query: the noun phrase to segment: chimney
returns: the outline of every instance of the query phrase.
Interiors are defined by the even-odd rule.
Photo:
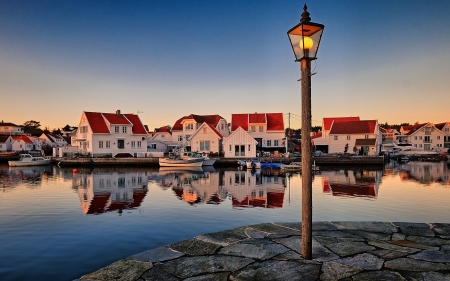
[[[120,110],[116,110],[116,115],[120,115],[121,114]]]

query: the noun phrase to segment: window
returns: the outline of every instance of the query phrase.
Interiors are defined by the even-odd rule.
[[[417,147],[417,144],[414,144],[414,147]]]
[[[250,153],[251,149],[251,145],[248,145],[248,150]],[[1,147],[1,146],[0,145],[0,147]]]
[[[210,141],[200,141],[200,151],[210,151]]]
[[[2,148],[2,145],[0,143],[0,148]]]
[[[119,126],[115,126],[115,133],[119,133]]]
[[[122,133],[127,133],[127,127],[122,127]]]
[[[193,125],[191,122],[190,124],[186,124],[185,127],[186,130],[193,130]]]
[[[178,136],[178,141],[183,141],[183,136]]]
[[[148,147],[151,149],[156,149],[156,144],[152,144]]]
[[[206,134],[207,132],[207,128],[205,126],[203,129],[203,133]]]
[[[235,156],[245,156],[245,145],[235,145]]]
[[[259,126],[259,132],[263,132],[263,126]]]
[[[221,130],[224,130],[224,124],[222,122],[221,126]]]
[[[229,150],[231,153],[232,149],[232,145],[229,145]]]
[[[80,128],[80,132],[83,133],[87,133],[88,131],[88,126],[83,126],[81,127]]]
[[[110,148],[110,141],[106,141],[106,148]]]
[[[87,141],[86,144],[86,148],[89,148],[89,141]]]
[[[347,135],[347,140],[350,140],[350,135]]]
[[[414,140],[417,140],[417,136],[414,136]]]
[[[190,135],[186,135],[186,141],[189,141],[190,137]]]
[[[365,139],[368,139],[369,137],[369,135],[365,135]]]
[[[256,130],[255,126],[251,126],[250,128],[252,129],[249,131],[253,132],[256,132]]]
[[[82,143],[80,141],[80,148],[82,148]]]
[[[137,142],[137,147],[140,148],[142,147],[142,142],[140,141]]]
[[[272,145],[271,140],[267,140],[267,147],[273,146]]]
[[[135,141],[131,141],[131,148],[135,148],[136,146],[136,142]]]
[[[338,136],[334,136],[334,140],[338,140]]]
[[[440,136],[437,136],[437,140],[440,140]]]
[[[279,141],[278,140],[274,140],[274,146],[278,146],[279,145]]]
[[[422,140],[422,136],[419,136],[419,140]]]
[[[422,144],[419,144],[419,148],[422,148]]]
[[[103,148],[103,141],[99,141],[99,148]]]
[[[449,131],[449,128],[445,128],[445,131]]]

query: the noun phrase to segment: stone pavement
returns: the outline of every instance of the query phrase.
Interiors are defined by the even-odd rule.
[[[450,280],[450,224],[435,223],[375,222],[313,222],[313,260],[304,260],[301,256],[301,223],[266,223],[241,227],[220,232],[201,235],[197,237],[140,253],[116,262],[97,271],[86,275],[76,280],[136,280],[140,281],[159,280],[169,281],[174,280],[199,281],[226,280],[351,280],[419,280],[424,281],[439,280]]]

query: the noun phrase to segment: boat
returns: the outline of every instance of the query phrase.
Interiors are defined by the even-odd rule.
[[[159,158],[159,166],[164,167],[201,167],[203,163],[203,159],[201,158],[197,158],[187,159],[168,157],[170,158]]]
[[[301,162],[293,162],[288,165],[285,165],[281,167],[282,170],[289,171],[297,171],[302,169]]]
[[[399,156],[407,155],[408,157],[415,156],[421,157],[428,156],[438,156],[439,152],[432,150],[426,150],[415,147],[412,144],[408,143],[403,143],[399,144],[394,144],[391,155],[391,158],[396,158]]]
[[[259,169],[261,168],[261,164],[258,158],[251,158],[253,159],[246,160],[246,165],[247,169]]]
[[[21,154],[19,160],[15,161],[8,161],[8,165],[11,167],[30,166],[49,165],[51,161],[51,159],[44,158],[39,156],[33,156],[29,154]]]
[[[186,159],[199,158],[203,159],[203,166],[211,166],[215,163],[216,159],[213,159],[209,158],[208,154],[203,154],[195,152],[188,151],[184,151],[184,149],[180,149],[179,153],[181,159]]]
[[[237,164],[238,164],[240,168],[245,168],[246,166],[246,160],[237,160]]]
[[[275,169],[280,168],[286,165],[282,163],[265,162],[263,162],[260,164],[261,168],[270,168]]]

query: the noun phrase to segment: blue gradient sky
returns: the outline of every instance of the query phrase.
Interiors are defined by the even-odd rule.
[[[140,109],[140,118],[151,128],[173,124],[179,117],[190,114],[219,114],[230,121],[232,113],[263,112],[280,112],[301,115],[300,72],[285,32],[298,23],[304,1],[211,1],[207,0],[189,1],[12,1],[0,0],[0,119],[18,124],[33,119],[50,128],[78,124],[82,110],[89,111],[135,113]],[[322,117],[343,116],[359,116],[363,119],[378,119],[380,123],[423,122],[450,122],[449,98],[450,80],[450,1],[331,1],[309,1],[308,6],[312,21],[326,25],[316,62],[312,62],[317,74],[312,77],[312,125],[320,125]],[[292,128],[300,128],[300,118],[291,118]]]

